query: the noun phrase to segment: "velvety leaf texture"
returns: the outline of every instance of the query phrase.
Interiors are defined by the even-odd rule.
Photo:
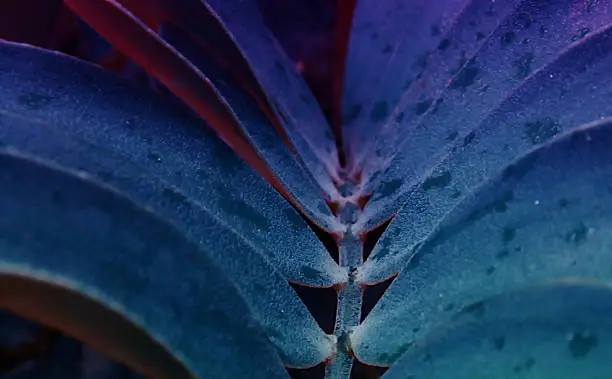
[[[306,224],[288,204],[210,133],[200,130],[203,126],[179,112],[172,112],[155,99],[125,85],[98,69],[64,56],[17,45],[1,44],[0,51],[0,97],[6,99],[0,112],[0,139],[5,144],[57,162],[66,167],[81,170],[113,186],[172,222],[189,238],[210,251],[213,257],[238,285],[241,292],[289,365],[310,366],[324,359],[330,354],[331,344],[283,277],[315,286],[328,286],[342,280],[347,275],[331,258]],[[72,82],[53,80],[64,76],[67,71],[71,73]],[[248,183],[249,192],[233,190]],[[33,63],[13,67],[15,60]],[[92,87],[105,88],[97,93],[86,90]],[[31,75],[45,69],[45,77]],[[292,238],[291,246],[285,243]]]
[[[410,348],[385,375],[382,379],[405,379],[410,377],[419,378],[442,379],[446,378],[469,379],[476,377],[509,378],[537,377],[543,379],[570,379],[578,377],[605,378],[612,368],[612,322],[608,316],[612,310],[612,289],[608,283],[568,281],[533,287],[488,299],[478,305],[479,313],[459,312],[450,323],[432,332],[429,336]]]
[[[209,378],[376,379],[610,379],[612,287],[612,29],[612,0],[0,0],[0,377],[10,379],[196,379]]]
[[[400,0],[382,2],[374,0],[357,1],[346,62],[346,68],[342,101],[343,125],[347,148],[355,170],[363,169],[362,164],[372,161],[369,155],[374,140],[379,136],[381,127],[399,100],[402,90],[406,89],[423,68],[430,50],[438,44],[442,37],[442,32],[447,30],[468,0],[437,0],[429,3],[421,2],[408,2]]]
[[[312,179],[309,173],[299,164],[268,121],[261,109],[257,105],[239,85],[229,72],[218,65],[209,56],[199,53],[199,46],[194,42],[190,41],[189,35],[170,24],[163,24],[160,30],[160,35],[194,63],[215,86],[219,93],[232,108],[233,112],[237,115],[242,131],[275,174],[280,181],[300,202],[305,213],[326,229],[332,230],[343,228],[332,218],[330,210],[326,204],[320,188]]]
[[[441,224],[416,251],[408,263],[363,323],[355,331],[353,339],[356,356],[364,362],[385,365],[391,364],[409,345],[459,309],[470,310],[478,307],[473,305],[489,297],[527,285],[571,277],[605,280],[612,279],[609,250],[610,236],[608,232],[612,218],[607,204],[611,201],[610,180],[612,173],[612,121],[608,119],[563,135],[537,148],[511,164],[465,199]]]
[[[563,52],[549,64],[527,78],[482,121],[451,147],[446,156],[403,196],[407,201],[387,230],[388,238],[383,237],[377,251],[372,254],[371,261],[382,259],[381,264],[367,264],[364,268],[364,280],[376,282],[398,271],[410,255],[410,250],[426,236],[446,213],[452,209],[470,189],[507,163],[519,154],[565,130],[612,114],[612,104],[605,98],[612,89],[612,82],[608,69],[612,63],[612,27],[608,26],[577,42]],[[389,239],[401,232],[403,237]]]
[[[239,0],[209,0],[210,7],[221,20],[251,66],[254,74],[264,91],[272,108],[296,150],[299,154],[299,158],[322,188],[327,197],[336,200],[338,195],[332,179],[336,178],[339,167],[338,156],[332,132],[312,94],[278,43],[262,22],[255,2]]]
[[[421,81],[409,88],[393,116],[389,118],[390,131],[388,138],[382,141],[378,151],[384,151],[383,163],[374,171],[365,171],[370,184],[364,184],[373,194],[362,217],[363,228],[368,228],[379,224],[397,210],[399,204],[408,204],[410,195],[429,175],[434,189],[445,185],[445,177],[435,178],[445,173],[429,173],[435,163],[454,150],[474,141],[473,131],[500,107],[501,102],[516,96],[515,92],[535,81],[556,79],[538,77],[536,73],[564,58],[559,57],[571,44],[584,44],[585,51],[597,49],[595,41],[584,39],[587,34],[598,30],[612,22],[612,9],[609,2],[601,1],[589,7],[582,1],[546,1],[522,1],[510,12],[507,1],[495,3],[474,1],[464,12],[448,35],[449,46],[433,55]],[[474,27],[484,35],[480,40],[468,43],[462,40],[478,40]],[[482,28],[482,19],[486,20],[496,18],[496,23],[485,24],[488,28]],[[459,196],[463,190],[450,185],[450,192]],[[473,12],[479,21],[474,25]],[[578,99],[580,95],[572,93],[565,96],[574,96]],[[551,108],[547,111],[555,111],[562,108]],[[583,56],[582,61],[587,63],[588,59]],[[581,73],[592,80],[588,73]],[[543,98],[545,94],[533,94]],[[578,122],[591,121],[595,117]],[[563,72],[564,67],[556,67]]]
[[[169,378],[209,377],[213,378],[240,377],[245,366],[250,368],[252,377],[283,378],[286,374],[275,351],[262,330],[252,318],[245,302],[224,273],[205,252],[184,238],[174,227],[110,189],[92,181],[83,173],[66,171],[16,153],[11,148],[0,151],[1,183],[0,207],[7,216],[0,219],[0,276],[2,292],[2,304],[36,320],[62,327],[80,337],[91,336],[99,348],[114,357],[128,351],[129,362],[152,377]],[[270,363],[263,366],[258,363],[263,359]],[[233,360],[241,365],[228,365]],[[178,276],[181,280],[178,286],[175,280]]]

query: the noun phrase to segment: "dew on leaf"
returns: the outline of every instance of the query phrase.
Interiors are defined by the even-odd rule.
[[[504,227],[502,236],[502,240],[503,244],[507,244],[513,240],[515,238],[516,234],[516,229],[512,227]]]
[[[515,41],[516,37],[516,35],[514,32],[510,31],[509,31],[505,33],[500,37],[500,42],[502,47],[505,47]]]
[[[433,100],[432,99],[428,99],[417,103],[414,108],[414,113],[419,116],[423,114],[427,111],[433,102]]]
[[[384,120],[388,115],[389,110],[388,109],[388,105],[386,101],[380,101],[375,103],[370,114],[370,118],[372,122],[378,122]]]
[[[447,187],[451,183],[452,179],[451,173],[448,171],[444,171],[438,175],[434,175],[430,177],[424,181],[421,187],[424,191],[428,191],[432,189],[441,189]]]
[[[560,132],[560,124],[547,116],[546,118],[532,122],[526,122],[524,129],[524,135],[533,145],[540,144],[550,139]]]
[[[517,59],[512,63],[516,71],[515,76],[516,79],[523,79],[527,77],[531,73],[532,69],[532,64],[535,57],[533,53],[527,53]]]
[[[19,104],[33,110],[38,110],[43,108],[51,103],[52,97],[44,95],[33,93],[23,94],[23,95],[19,96],[18,101]]]
[[[439,50],[443,51],[449,47],[451,43],[450,39],[446,38],[445,37],[438,45],[438,50]]]
[[[448,88],[453,89],[464,91],[470,86],[474,84],[479,75],[481,71],[472,61],[462,70],[461,70],[457,76],[452,82]]]
[[[576,359],[581,359],[587,356],[592,350],[598,346],[599,342],[597,336],[591,333],[587,332],[581,332],[579,333],[572,333],[569,339],[568,344],[568,348],[572,356]]]

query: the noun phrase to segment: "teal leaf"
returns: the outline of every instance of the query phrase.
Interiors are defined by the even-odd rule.
[[[284,187],[292,194],[308,217],[328,231],[339,231],[344,228],[333,216],[322,195],[320,187],[315,183],[310,174],[298,161],[283,142],[263,112],[249,95],[239,84],[229,71],[214,61],[212,56],[202,51],[200,46],[185,31],[171,24],[163,24],[160,30],[160,36],[178,50],[196,66],[213,84],[221,97],[230,105],[243,132]]]
[[[204,130],[204,126],[182,113],[171,110],[156,97],[146,95],[99,69],[62,55],[10,44],[1,44],[0,50],[0,98],[6,99],[0,107],[0,142],[75,170],[79,170],[117,189],[133,200],[171,222],[189,239],[208,251],[235,284],[287,364],[300,367],[316,364],[329,356],[332,342],[323,332],[286,281],[287,279],[315,286],[329,286],[346,279],[346,272],[335,263],[298,213],[212,133]],[[31,63],[15,66],[16,61]]]
[[[422,241],[449,211],[453,209],[472,188],[513,160],[518,155],[568,129],[612,114],[612,103],[606,100],[612,90],[612,78],[609,74],[609,68],[612,63],[612,26],[609,25],[587,36],[571,46],[550,63],[533,74],[520,85],[479,124],[465,131],[467,135],[457,141],[444,158],[418,181],[413,184],[410,190],[394,200],[406,199],[405,204],[387,230],[389,238],[383,237],[378,248],[371,256],[371,261],[364,266],[364,281],[377,281],[399,271],[405,264],[415,246]],[[401,236],[390,241],[391,236]],[[377,259],[381,264],[373,264]]]
[[[578,377],[605,378],[612,369],[612,321],[609,316],[612,311],[612,288],[609,282],[565,281],[527,288],[488,299],[479,305],[482,314],[464,312],[456,314],[453,320],[437,329],[413,346],[386,372],[382,379],[426,378],[430,379],[515,378],[534,377],[544,379],[573,379]]]
[[[568,75],[578,75],[590,83],[596,83],[600,74],[579,69],[578,64],[572,65],[571,60],[581,52],[589,51],[588,56],[579,57],[582,65],[589,64],[589,59],[595,59],[594,65],[604,65],[606,47],[600,45],[607,38],[602,30],[612,22],[612,9],[606,2],[598,2],[590,7],[581,0],[560,0],[548,1],[526,0],[511,8],[509,1],[473,1],[446,37],[454,42],[444,51],[436,50],[420,83],[407,91],[394,116],[389,118],[388,131],[383,133],[378,148],[383,156],[382,163],[364,174],[371,181],[365,186],[373,193],[362,220],[365,228],[381,223],[402,206],[411,201],[411,193],[430,175],[435,176],[443,174],[444,170],[431,171],[446,155],[469,147],[480,140],[479,130],[492,121],[492,115],[507,111],[511,102],[517,103],[512,112],[527,113],[529,108],[540,114],[531,114],[525,123],[533,123],[551,118],[552,125],[544,128],[554,128],[559,109],[563,109],[562,116],[571,117],[573,112],[566,111],[565,102],[578,102],[586,96],[596,96],[593,91],[572,83]],[[488,141],[496,144],[495,154],[515,156],[523,150],[508,142],[496,139]],[[465,189],[453,184],[458,174],[452,171],[453,183],[444,189],[445,196],[465,194]],[[593,113],[589,118],[569,121],[574,124],[586,122],[607,114],[596,114],[597,107],[592,106],[583,111]],[[386,196],[380,193],[387,183],[396,181],[401,183],[393,193]],[[532,127],[532,143],[544,142],[546,135],[538,136],[538,127]],[[472,18],[480,12],[475,28],[486,36],[477,42]],[[496,28],[483,28],[483,21],[496,19]],[[429,107],[423,114],[413,111],[426,101]],[[537,86],[539,92],[521,96],[530,87],[534,92]],[[472,156],[471,166],[474,159],[486,161],[490,158]],[[399,123],[394,117],[400,113],[405,115]],[[555,82],[556,90],[547,87]],[[550,98],[551,103],[544,105],[544,100]],[[499,125],[498,130],[507,129]]]
[[[207,252],[188,240],[173,226],[110,188],[96,182],[83,173],[64,170],[47,162],[33,159],[8,148],[0,150],[0,206],[5,216],[0,219],[0,288],[7,289],[0,298],[1,306],[30,319],[62,330],[151,377],[162,378],[216,378],[239,377],[247,366],[253,378],[288,378],[279,358],[236,288]]]
[[[612,277],[612,258],[609,253],[610,235],[607,231],[612,223],[612,213],[607,205],[612,199],[612,119],[607,119],[564,134],[528,153],[512,163],[464,199],[414,252],[410,260],[353,336],[355,354],[360,360],[372,364],[389,365],[406,344],[419,339],[456,310],[471,306],[489,297],[524,286],[569,277],[609,281]]]

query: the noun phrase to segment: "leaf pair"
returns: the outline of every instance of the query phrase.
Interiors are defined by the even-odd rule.
[[[220,1],[203,2],[192,0],[175,3],[165,0],[157,0],[154,4],[126,1],[98,0],[76,1],[68,0],[67,4],[90,25],[119,49],[163,83],[219,133],[223,139],[290,201],[321,226],[330,231],[338,231],[343,228],[333,218],[321,194],[333,200],[338,197],[332,181],[338,169],[337,155],[332,135],[313,97],[261,21],[255,4]],[[148,19],[155,13],[162,14],[158,21],[166,21],[159,36],[130,13],[130,9]],[[286,137],[299,156],[292,155],[273,130],[273,125]],[[221,43],[212,42],[213,55],[200,45],[216,40],[209,35],[220,36]],[[238,79],[242,87],[228,87]],[[255,97],[255,103],[247,102],[250,95]],[[219,66],[220,61],[225,64],[225,69]]]
[[[610,47],[612,12],[609,7],[602,5],[599,12],[576,14],[573,2],[523,2],[489,39],[474,59],[480,70],[478,82],[461,90],[447,90],[439,107],[424,116],[422,123],[402,129],[413,145],[395,157],[388,170],[381,173],[382,183],[367,205],[355,229],[369,229],[393,212],[398,212],[363,268],[362,276],[365,283],[379,282],[399,272],[409,258],[411,249],[425,238],[447,214],[478,184],[513,160],[518,155],[562,132],[612,113],[607,97],[612,88],[607,69],[612,59]],[[533,52],[533,67],[543,66],[526,77],[516,76],[511,56],[520,56],[522,48]],[[566,22],[556,22],[564,17],[595,29],[601,25],[605,26],[563,49],[571,40],[575,29]],[[512,46],[505,46],[503,36],[509,33],[517,34]],[[529,28],[523,26],[528,14]],[[547,31],[540,37],[539,29]],[[489,88],[481,94],[479,88]],[[550,32],[557,37],[548,38]]]
[[[610,236],[608,232],[612,218],[608,204],[611,200],[612,154],[609,147],[612,142],[612,120],[606,119],[565,134],[535,149],[511,164],[478,188],[447,216],[440,225],[415,251],[409,262],[366,319],[354,332],[351,338],[356,356],[365,362],[378,365],[390,365],[413,344],[427,343],[429,335],[441,325],[449,322],[457,311],[477,316],[483,312],[483,302],[489,298],[543,283],[573,278],[606,282],[612,278],[611,259],[609,252]],[[537,298],[525,304],[525,309],[508,305],[507,314],[518,319],[533,310],[526,306],[540,302]],[[548,318],[554,319],[558,313],[547,311]]]
[[[1,229],[3,276],[16,289],[2,304],[42,323],[59,327],[154,377],[225,377],[242,373],[241,365],[252,367],[254,377],[285,377],[277,352],[287,365],[301,367],[316,364],[330,355],[333,341],[322,332],[286,280],[317,286],[330,286],[347,278],[294,209],[227,147],[196,120],[163,104],[159,99],[125,85],[107,72],[59,54],[4,42],[0,46],[0,140],[3,146],[3,208],[8,215]],[[160,367],[152,367],[146,355],[155,353]],[[37,300],[30,303],[14,302],[27,296]],[[82,306],[88,317],[71,311]],[[50,305],[65,298],[65,307]],[[101,329],[97,321],[116,331]],[[240,362],[228,371],[228,362]],[[263,360],[271,364],[257,367]]]

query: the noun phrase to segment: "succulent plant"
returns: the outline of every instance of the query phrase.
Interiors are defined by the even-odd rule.
[[[612,7],[610,0],[293,0],[4,0],[0,1],[0,269],[0,376],[13,379],[40,378],[110,379],[295,378],[473,379],[478,378],[606,378],[612,370],[612,233]]]

